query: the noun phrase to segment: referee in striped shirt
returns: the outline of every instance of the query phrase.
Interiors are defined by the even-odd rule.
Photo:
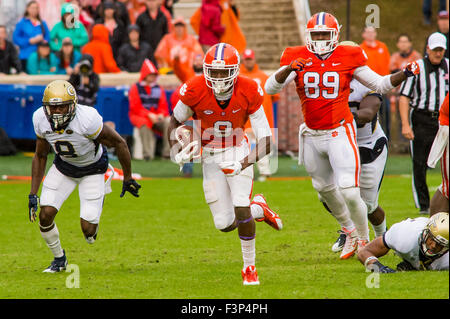
[[[402,135],[410,140],[411,152],[413,163],[413,176],[412,181],[413,195],[416,207],[420,209],[420,214],[429,214],[430,199],[429,194],[428,187],[426,183],[427,159],[434,139],[439,127],[438,117],[439,115],[439,109],[449,89],[449,60],[444,55],[447,45],[446,37],[442,34],[437,32],[430,35],[427,44],[426,57],[417,61],[420,68],[420,73],[413,77],[409,77],[402,85],[400,89],[399,109],[402,125]]]

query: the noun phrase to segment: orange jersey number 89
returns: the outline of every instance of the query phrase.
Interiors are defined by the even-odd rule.
[[[319,85],[321,80],[320,78],[320,74],[316,72],[305,72],[303,76],[303,80],[305,92],[305,96],[308,98],[315,99],[321,96],[326,99],[334,99],[338,97],[339,87],[339,73],[332,71],[327,71],[322,74],[322,83],[325,89],[321,90]]]

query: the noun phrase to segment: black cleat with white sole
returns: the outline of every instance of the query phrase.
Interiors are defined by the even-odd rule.
[[[346,238],[346,233],[341,230],[338,231],[339,235],[339,236],[336,241],[331,248],[333,252],[337,252],[342,251],[343,248],[345,244]]]
[[[66,267],[68,264],[67,260],[64,249],[63,252],[63,256],[57,258],[55,257],[50,266],[42,272],[51,273],[53,273],[60,272],[66,269]]]

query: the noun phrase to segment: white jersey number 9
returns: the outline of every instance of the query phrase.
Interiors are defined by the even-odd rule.
[[[227,137],[231,135],[233,131],[232,124],[231,122],[227,121],[218,121],[214,123],[214,136],[219,137]]]

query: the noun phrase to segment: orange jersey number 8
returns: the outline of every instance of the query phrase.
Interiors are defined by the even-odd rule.
[[[339,87],[339,74],[333,71],[331,72],[324,72],[322,76],[322,82],[325,89],[321,91],[319,86],[320,80],[320,74],[316,72],[305,72],[303,76],[303,80],[305,92],[306,97],[313,99],[319,98],[321,94],[323,98],[330,99],[334,99],[338,97]]]

